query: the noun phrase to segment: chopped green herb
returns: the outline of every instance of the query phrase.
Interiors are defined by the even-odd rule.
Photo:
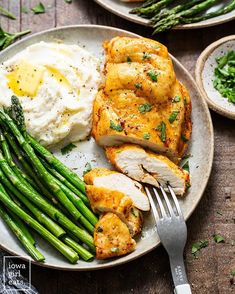
[[[169,118],[169,122],[172,123],[175,121],[179,113],[179,111],[173,111],[170,116]]]
[[[183,142],[188,142],[188,140],[184,134],[183,135],[182,133],[181,138]]]
[[[150,138],[150,133],[146,132],[143,134],[143,138],[146,140],[149,140]]]
[[[232,269],[230,273],[231,273],[232,276],[235,276],[235,269]]]
[[[143,55],[143,59],[150,59],[151,58],[151,54],[147,52],[144,52]]]
[[[85,165],[85,170],[84,168],[83,175],[84,175],[92,170],[92,167],[90,163],[88,161]]]
[[[235,50],[230,50],[232,51],[229,51],[224,55],[216,59],[217,63],[217,67],[215,68],[214,75],[213,85],[216,90],[224,97],[229,99],[227,100],[230,102],[235,103]]]
[[[209,242],[208,240],[205,240],[197,242],[192,245],[191,253],[195,256],[197,255],[195,254],[203,248],[207,247],[209,243]]]
[[[35,14],[40,14],[45,13],[45,8],[43,4],[43,3],[40,2],[39,4],[35,6],[31,9],[34,13]]]
[[[149,70],[151,71],[147,71],[149,72],[147,73],[149,77],[150,77],[152,81],[157,82],[157,78],[158,74],[153,70]]]
[[[96,232],[101,233],[99,232],[103,232],[103,231],[102,227],[98,226],[96,230]]]
[[[138,110],[139,108],[140,113],[144,113],[149,112],[152,110],[152,105],[148,103],[143,104],[139,105]]]
[[[213,236],[214,240],[216,243],[220,243],[225,242],[225,241],[224,237],[220,236],[222,235],[216,234],[214,235]]]
[[[111,251],[112,252],[116,252],[114,253],[119,252],[119,248],[115,247],[114,247],[110,249]]]
[[[180,102],[181,98],[181,97],[177,95],[177,96],[174,97],[172,101],[173,103],[177,103]]]
[[[115,125],[115,124],[111,119],[110,122],[110,129],[112,129],[119,132],[122,132],[123,130],[122,126],[119,124]]]
[[[221,217],[223,214],[221,212],[217,211],[216,213],[220,215]]]
[[[72,0],[64,0],[66,3],[71,4],[72,2]]]
[[[186,154],[182,159],[181,164],[181,168],[185,170],[189,173],[190,172],[189,165],[189,159],[191,155],[190,154]]]
[[[9,11],[1,6],[0,7],[0,14],[5,16],[11,19],[15,20],[16,19],[15,15],[14,15]]]
[[[21,7],[21,12],[25,14],[28,14],[29,12],[29,11],[28,7],[24,6]]]
[[[191,185],[190,181],[189,183],[188,181],[186,184],[186,190],[190,189]]]
[[[129,65],[132,61],[132,60],[128,55],[127,59],[127,63],[129,63]]]
[[[137,83],[133,85],[138,89],[141,89],[142,88],[142,84],[141,83]]]
[[[160,131],[160,138],[162,142],[165,142],[166,140],[166,124],[163,122],[161,122],[161,124],[157,126],[156,130],[159,131]]]
[[[77,146],[72,143],[69,143],[69,144],[62,148],[61,151],[62,155],[68,154],[70,151],[76,147]]]

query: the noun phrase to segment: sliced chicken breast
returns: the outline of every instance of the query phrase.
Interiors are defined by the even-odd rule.
[[[137,207],[132,207],[129,211],[126,217],[127,224],[129,228],[130,232],[132,236],[132,237],[140,233],[142,229],[143,219],[143,217],[141,211],[136,208]]]
[[[158,187],[158,182],[166,188],[167,181],[171,185],[174,191],[178,195],[183,195],[185,192],[187,184],[189,181],[189,174],[171,161],[167,157],[160,155],[158,155],[150,151],[146,151],[142,148],[135,145],[125,144],[118,147],[110,147],[106,148],[106,154],[111,163],[116,167],[116,169],[122,172],[128,176],[138,181],[151,184]]]
[[[131,198],[134,206],[141,210],[146,211],[150,210],[149,200],[143,189],[141,184],[118,172],[112,171],[108,169],[104,168],[96,168],[84,175],[84,180],[87,185],[93,185],[97,187],[102,187],[121,192],[126,196]]]
[[[109,212],[102,216],[98,222],[95,227],[94,238],[94,243],[96,247],[96,259],[105,259],[118,256],[124,255],[131,252],[135,250],[136,242],[131,236],[128,228],[126,224],[122,222],[120,218],[115,214]]]
[[[129,213],[129,211],[133,205],[132,199],[121,192],[111,189],[104,187],[100,187],[93,185],[86,185],[86,193],[89,199],[91,206],[92,210],[96,213],[111,212],[116,213],[122,220],[122,221],[126,222],[125,218],[126,218]]]
[[[92,134],[100,146],[112,146],[127,143],[137,144],[168,156],[177,163],[186,150],[191,133],[191,104],[189,94],[186,88],[176,79],[174,69],[166,47],[155,41],[144,38],[137,38],[117,37],[104,44],[106,52],[106,63],[104,71],[106,77],[103,88],[99,91],[94,102]]]

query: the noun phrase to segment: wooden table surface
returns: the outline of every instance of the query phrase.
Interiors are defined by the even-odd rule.
[[[215,135],[215,150],[213,170],[205,193],[200,203],[188,222],[188,240],[186,248],[186,259],[188,275],[194,294],[214,294],[218,293],[225,294],[234,293],[235,287],[230,271],[235,268],[235,248],[231,244],[231,240],[235,240],[235,231],[234,227],[235,211],[235,122],[211,112]],[[150,293],[167,294],[172,292],[172,284],[167,255],[163,248],[159,247],[147,255],[127,264],[111,269],[92,272],[65,272],[32,266],[32,282],[42,294],[92,294],[97,293],[104,294],[135,293],[139,294]],[[20,13],[22,6],[32,7],[37,4],[39,0],[0,0],[0,5],[7,7],[17,16],[17,20],[13,21],[4,17],[0,17],[1,25],[5,30],[14,31],[32,29],[33,33],[54,27],[73,24],[97,24],[117,27],[131,31],[147,37],[151,37],[151,29],[126,21],[106,11],[91,0],[73,0],[73,4],[66,4],[64,0],[42,0],[46,7],[47,13],[38,15]],[[153,37],[167,46],[169,50],[193,75],[197,58],[204,48],[213,41],[235,33],[235,20],[223,25],[199,30],[177,31],[169,32]],[[197,259],[192,258],[191,249],[193,243],[204,239],[209,240],[209,246],[201,250]],[[225,243],[215,244],[212,235],[218,233],[225,237]]]

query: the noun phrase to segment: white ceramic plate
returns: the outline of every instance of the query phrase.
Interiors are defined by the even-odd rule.
[[[198,92],[197,87],[192,78],[183,66],[173,57],[174,65],[179,80],[183,82],[188,89],[191,95],[193,111],[192,113],[193,127],[193,134],[190,143],[189,151],[192,155],[190,163],[192,186],[186,198],[180,201],[183,212],[186,219],[192,214],[202,196],[210,174],[212,165],[214,145],[213,130],[210,115],[206,104]],[[125,31],[109,27],[88,25],[82,26],[74,26],[59,28],[39,33],[29,37],[13,45],[0,54],[0,62],[4,61],[26,47],[38,41],[62,41],[69,44],[77,44],[84,47],[95,55],[103,60],[103,53],[102,44],[104,40],[110,39],[116,36],[137,36],[132,33]],[[140,256],[148,252],[160,244],[153,218],[150,212],[144,216],[144,226],[142,236],[137,241],[137,249],[132,253],[122,257],[110,260],[102,261],[95,260],[89,263],[80,260],[76,265],[71,265],[47,243],[38,237],[38,247],[46,258],[45,263],[38,263],[36,264],[59,269],[76,270],[90,270],[110,267],[127,262]],[[93,138],[91,140],[77,144],[77,148],[68,155],[62,157],[59,147],[55,153],[63,162],[77,171],[81,175],[86,162],[91,162],[92,167],[99,166],[107,166],[108,164],[104,156],[103,150],[95,144]],[[25,256],[26,253],[6,227],[4,223],[0,220],[0,245],[5,249],[14,255]]]
[[[141,5],[141,3],[127,3],[123,2],[120,0],[95,0],[96,2],[106,9],[113,13],[130,21],[147,26],[151,26],[148,19],[143,18],[135,14],[130,14],[129,11],[134,8]],[[232,12],[200,22],[191,24],[180,25],[174,28],[175,29],[194,29],[212,26],[227,22],[233,19],[235,19],[235,10]],[[222,6],[221,2],[220,4],[216,4],[211,8],[206,11],[207,12],[211,12],[218,9]],[[227,3],[231,1],[232,0],[225,0],[222,2]]]
[[[195,74],[197,83],[199,86],[210,108],[218,113],[227,117],[235,120],[235,104],[228,101],[228,99],[221,96],[221,94],[215,89],[213,85],[214,75],[214,71],[217,66],[216,58],[223,55],[227,52],[231,50],[235,50],[235,34],[221,39],[213,43],[206,48],[201,54],[198,59],[196,66]]]

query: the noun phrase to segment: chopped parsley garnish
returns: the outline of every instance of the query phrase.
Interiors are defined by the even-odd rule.
[[[214,234],[213,237],[214,241],[217,243],[221,243],[225,242],[224,236],[223,238],[222,236],[218,234]]]
[[[128,55],[127,59],[127,63],[129,63],[129,65],[132,61],[132,60]]]
[[[190,172],[189,167],[189,159],[191,155],[189,154],[185,155],[182,159],[181,164],[182,169],[186,170],[188,173]]]
[[[188,181],[186,184],[186,190],[190,189],[191,185],[190,181],[189,183]]]
[[[183,135],[182,133],[181,138],[183,142],[188,142],[188,140],[184,134]]]
[[[144,52],[143,55],[143,59],[150,59],[151,58],[151,54],[147,52]]]
[[[21,12],[25,14],[28,14],[29,13],[29,9],[25,6],[22,6],[21,8]]]
[[[235,103],[235,52],[234,50],[230,50],[224,55],[216,59],[217,63],[217,67],[215,68],[214,75],[213,85],[216,90],[224,97],[228,99],[229,102]]]
[[[98,226],[96,230],[96,232],[101,233],[99,232],[103,232],[103,231],[102,227]]]
[[[66,3],[71,4],[72,2],[72,0],[64,0]]]
[[[159,131],[160,131],[160,138],[162,142],[165,142],[166,140],[166,124],[163,122],[161,122],[161,124],[157,126],[156,130]]]
[[[158,74],[153,70],[149,70],[151,71],[147,71],[149,72],[147,73],[149,77],[150,77],[152,81],[157,82],[157,78]]]
[[[115,125],[115,124],[111,119],[110,124],[110,129],[120,132],[124,131],[123,130],[122,126],[119,124]]]
[[[119,252],[119,248],[115,247],[114,247],[110,249],[112,251],[110,252],[116,253],[114,252]]]
[[[34,13],[35,14],[40,14],[45,13],[45,8],[43,4],[43,3],[40,2],[39,4],[35,6],[31,9]]]
[[[91,164],[88,162],[85,164],[85,170],[84,168],[83,175],[84,175],[92,170]]]
[[[141,83],[137,83],[133,85],[138,89],[141,89],[142,88],[142,84]]]
[[[148,103],[143,104],[139,105],[138,110],[139,108],[140,113],[144,113],[149,112],[152,110],[152,105]]]
[[[175,121],[178,115],[179,111],[173,111],[170,116],[169,118],[169,122],[172,123]]]
[[[61,151],[62,155],[68,154],[72,149],[76,148],[76,145],[72,144],[74,143],[69,143],[69,144],[62,148]]]
[[[200,241],[198,242],[193,244],[192,246],[191,253],[195,256],[197,255],[195,254],[203,248],[207,247],[209,243],[209,241],[207,240],[202,240],[204,241]]]
[[[180,102],[181,98],[181,97],[177,95],[178,96],[175,96],[172,100],[173,103],[177,103]]]
[[[143,138],[146,140],[149,140],[150,138],[150,133],[146,132],[143,134]]]

